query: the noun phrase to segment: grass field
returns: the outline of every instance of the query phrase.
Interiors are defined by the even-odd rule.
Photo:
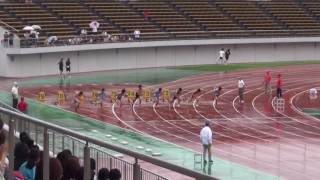
[[[246,69],[268,68],[295,65],[320,64],[320,61],[289,61],[287,62],[276,62],[254,63],[244,63],[223,65],[213,64],[204,65],[188,66],[182,66],[166,68],[165,67],[157,68],[136,69],[126,70],[122,70],[106,71],[91,73],[85,73],[73,74],[71,79],[70,84],[89,84],[96,83],[94,84],[113,83],[129,83],[154,84],[158,84],[172,81],[193,75],[210,72],[229,72]],[[31,87],[29,86],[48,85],[57,85],[61,84],[61,80],[59,79],[58,75],[54,76],[44,77],[33,79],[24,79],[18,82],[20,86]],[[11,87],[11,84],[7,85]],[[63,84],[67,82],[62,82]]]
[[[211,64],[205,65],[189,66],[177,67],[174,69],[185,70],[199,71],[208,72],[228,72],[246,69],[266,68],[278,67],[294,65],[299,65],[316,64],[320,64],[320,61],[288,61],[286,62],[273,62],[253,63],[244,63],[223,65],[219,64]]]

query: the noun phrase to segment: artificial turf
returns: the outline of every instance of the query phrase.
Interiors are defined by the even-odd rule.
[[[299,65],[316,64],[320,64],[320,60],[315,60],[311,61],[296,61],[276,62],[272,62],[252,63],[248,63],[228,64],[227,65],[221,64],[209,64],[205,65],[187,66],[175,67],[175,69],[184,70],[200,71],[207,72],[228,72],[246,69],[265,68],[278,67],[294,65]]]

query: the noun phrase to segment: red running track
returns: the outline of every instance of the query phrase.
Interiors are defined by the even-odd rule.
[[[274,68],[271,72],[273,76],[273,85],[277,73],[281,72],[284,79],[284,94],[285,104],[283,112],[277,111],[272,104],[273,96],[265,95],[262,86],[262,82],[264,70],[257,70],[220,74],[215,73],[195,76],[164,84],[153,86],[153,88],[169,88],[173,91],[180,87],[183,88],[183,97],[189,97],[192,92],[198,88],[205,90],[197,96],[198,102],[183,102],[179,108],[176,103],[170,110],[167,102],[161,103],[156,107],[150,102],[132,106],[127,104],[120,109],[116,104],[106,103],[102,109],[85,102],[85,107],[81,108],[79,113],[122,127],[145,133],[201,152],[198,135],[205,120],[211,120],[215,138],[213,155],[291,180],[299,180],[304,179],[316,180],[320,179],[320,172],[318,168],[320,164],[320,120],[305,114],[300,110],[305,107],[320,107],[319,101],[313,101],[312,106],[305,91],[313,87],[320,87],[319,70],[320,65],[308,65],[304,66],[293,66],[289,68]],[[107,89],[120,89],[127,86],[91,85],[71,86],[67,97],[71,97],[74,90],[83,90],[88,96],[92,89],[100,89],[102,86]],[[237,80],[239,76],[243,78],[247,86],[245,92],[245,104],[239,103],[237,85]],[[219,85],[224,88],[216,107],[212,102],[212,88]],[[22,89],[22,95],[35,98],[39,88]],[[56,88],[41,87],[47,91],[49,102],[54,104]],[[66,103],[63,108],[73,110],[70,103]]]

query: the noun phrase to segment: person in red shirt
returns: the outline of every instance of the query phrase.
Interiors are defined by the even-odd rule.
[[[18,110],[24,113],[26,113],[28,108],[28,104],[24,101],[24,97],[21,97],[20,102],[18,104]]]
[[[265,94],[270,94],[271,92],[271,81],[272,77],[271,76],[270,71],[266,71],[264,78],[264,82]]]
[[[276,83],[277,90],[277,98],[281,98],[282,96],[282,90],[283,82],[281,74],[278,74],[277,79],[277,85]]]
[[[148,10],[144,10],[143,12],[144,18],[145,20],[149,20],[149,11]]]

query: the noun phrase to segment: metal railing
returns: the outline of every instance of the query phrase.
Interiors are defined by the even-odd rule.
[[[6,23],[1,20],[0,19],[0,24],[6,28],[7,29],[16,33],[19,33],[19,30],[18,30],[12,26],[10,26],[10,25]]]
[[[118,168],[122,173],[122,180],[167,180],[167,179],[141,168],[139,162],[141,160],[160,167],[200,180],[215,180],[217,179],[207,175],[182,167],[142,154],[93,138],[81,134],[57,125],[51,124],[18,112],[4,104],[0,103],[0,117],[5,123],[9,125],[8,141],[9,145],[9,162],[14,162],[14,158],[15,132],[28,132],[38,145],[43,146],[43,180],[49,180],[49,161],[50,153],[56,153],[61,151],[64,149],[70,149],[74,155],[78,157],[83,164],[84,168],[84,179],[90,179],[90,158],[96,159],[96,170],[103,167],[110,168]],[[131,163],[111,155],[105,151],[114,151],[128,156],[135,163]],[[9,163],[9,180],[13,180],[13,163]]]
[[[103,35],[69,36],[65,36],[61,39],[59,39],[55,42],[51,44],[46,43],[46,42],[43,38],[38,40],[21,38],[14,41],[14,48],[35,48],[39,47],[62,46],[67,46],[89,44],[102,44],[107,43],[130,42],[137,42],[160,41],[185,40],[204,39],[210,38],[214,39],[247,38],[268,38],[291,37],[301,37],[320,36],[320,31],[316,29],[305,29],[301,30],[243,30],[221,31],[191,31],[169,32],[145,33],[141,33],[139,40],[134,38],[132,34],[124,33],[112,34],[112,37],[118,37],[114,39],[108,38]],[[163,36],[167,36],[167,38],[163,38]]]

